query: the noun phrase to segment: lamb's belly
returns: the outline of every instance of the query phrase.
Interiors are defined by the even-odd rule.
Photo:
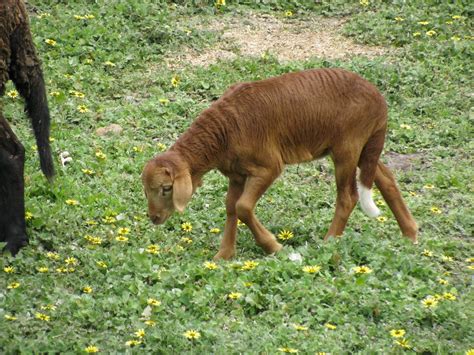
[[[299,148],[295,149],[291,149],[285,150],[282,154],[283,160],[285,164],[295,164],[303,162],[311,161],[315,159],[314,155],[306,148]]]

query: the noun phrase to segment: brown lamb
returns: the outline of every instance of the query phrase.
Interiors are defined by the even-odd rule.
[[[356,74],[340,69],[316,69],[283,75],[265,80],[234,85],[196,119],[190,127],[168,151],[155,157],[145,165],[142,176],[145,191],[148,201],[148,213],[152,223],[161,224],[176,210],[182,213],[205,173],[215,167],[230,179],[226,201],[227,217],[221,247],[215,258],[228,259],[235,255],[235,249],[238,218],[248,226],[255,237],[256,243],[270,254],[282,248],[273,235],[259,222],[254,213],[254,208],[258,200],[281,173],[285,165],[309,161],[329,155],[334,162],[337,188],[335,215],[325,238],[342,235],[350,214],[360,196],[362,209],[370,216],[376,216],[379,212],[371,197],[371,189],[374,181],[396,218],[403,234],[413,241],[417,241],[417,225],[404,202],[391,172],[379,159],[384,143],[387,125],[387,108],[385,100],[376,87]],[[360,170],[358,183],[356,178],[357,166]]]
[[[40,62],[36,54],[34,45],[29,28],[27,12],[24,3],[19,0],[0,0],[0,96],[4,96],[7,80],[12,80],[20,94],[25,100],[25,107],[32,124],[37,144],[41,168],[44,174],[51,180],[54,174],[54,168],[49,141],[50,117],[47,103],[46,92]],[[26,233],[24,199],[24,182],[23,173],[25,156],[23,146],[13,132],[3,115],[0,106],[0,242],[7,242],[6,248],[14,255],[29,241]]]

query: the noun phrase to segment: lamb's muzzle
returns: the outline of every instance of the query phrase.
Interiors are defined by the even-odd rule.
[[[215,167],[230,179],[226,202],[227,215],[221,248],[216,257],[227,259],[235,255],[235,249],[238,218],[251,229],[258,245],[270,253],[280,250],[281,246],[270,232],[259,222],[254,213],[256,203],[266,190],[281,173],[285,165],[309,161],[329,155],[334,162],[337,188],[336,208],[334,217],[325,238],[341,235],[360,194],[362,207],[367,214],[375,217],[379,212],[371,197],[371,189],[374,181],[395,216],[404,235],[416,243],[417,225],[405,204],[391,172],[379,159],[384,143],[387,124],[387,108],[384,98],[373,85],[356,74],[340,69],[319,69],[287,74],[266,80],[234,85],[196,119],[190,127],[168,151],[155,157],[147,163],[143,171],[142,178],[148,202],[148,213],[154,223],[162,223],[176,210],[182,212],[200,183],[203,175]],[[358,166],[360,170],[359,180],[355,177]]]

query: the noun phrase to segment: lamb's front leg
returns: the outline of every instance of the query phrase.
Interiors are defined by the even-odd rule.
[[[250,229],[255,237],[256,243],[268,253],[275,253],[282,249],[282,245],[276,241],[275,237],[259,222],[254,213],[254,209],[256,204],[259,199],[280,173],[268,170],[261,170],[259,176],[249,176],[246,181],[242,195],[237,202],[236,207],[237,215],[241,221],[245,223]]]
[[[231,258],[235,255],[236,245],[237,224],[238,220],[236,209],[236,203],[243,191],[244,187],[244,179],[231,179],[229,181],[229,185],[226,200],[226,219],[224,231],[224,234],[219,251],[214,257],[215,260],[219,259],[223,259],[227,260]]]

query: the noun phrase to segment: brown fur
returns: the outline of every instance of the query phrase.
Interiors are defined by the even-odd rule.
[[[360,182],[370,190],[374,180],[394,213],[404,234],[416,242],[417,226],[405,205],[391,173],[379,160],[383,147],[387,123],[387,108],[384,98],[372,84],[353,73],[340,69],[320,69],[287,74],[266,80],[234,85],[196,119],[191,126],[168,151],[152,159],[145,167],[142,177],[148,200],[150,218],[156,223],[163,223],[175,209],[182,210],[201,181],[202,176],[215,167],[230,179],[226,203],[227,217],[221,249],[215,257],[228,259],[235,254],[236,226],[238,217],[250,228],[258,244],[270,253],[282,249],[274,237],[256,218],[253,211],[258,199],[281,173],[285,165],[308,161],[330,155],[335,165],[337,195],[335,216],[325,238],[341,235],[351,212],[358,199],[356,184],[356,167],[360,168]],[[162,191],[162,185],[172,186],[172,192]],[[174,203],[176,193],[180,195],[181,205]],[[186,186],[186,191],[182,192],[182,186]]]

